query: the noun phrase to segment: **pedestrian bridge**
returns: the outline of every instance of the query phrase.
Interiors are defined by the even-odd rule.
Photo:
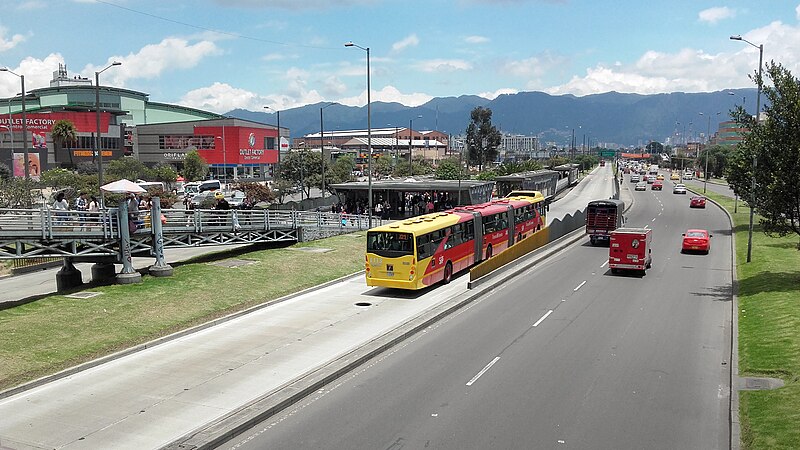
[[[164,249],[222,245],[234,245],[279,242],[295,242],[368,229],[369,216],[305,211],[247,210],[193,210],[161,209],[156,202],[151,210],[129,215],[126,207],[105,209],[99,212],[59,211],[47,208],[37,209],[0,209],[0,260],[52,257],[64,257],[64,266],[56,277],[59,290],[81,284],[80,273],[72,264],[76,262],[95,262],[92,279],[111,278],[114,274],[114,264],[123,264],[123,273],[134,279],[139,275],[132,269],[131,256],[155,257],[157,263],[149,269],[151,274],[160,273],[168,275],[172,273],[163,256]],[[372,226],[380,224],[381,219],[372,217]]]

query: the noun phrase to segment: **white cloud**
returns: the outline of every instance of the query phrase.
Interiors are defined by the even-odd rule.
[[[694,49],[682,49],[673,53],[646,51],[634,64],[599,64],[587,70],[584,76],[574,76],[569,82],[543,90],[552,94],[565,94],[584,95],[612,91],[646,94],[673,92],[705,92],[735,88],[754,88],[754,83],[747,77],[754,73],[758,65],[758,49],[745,43],[732,41],[732,49],[728,52],[713,54]],[[764,27],[752,30],[742,37],[753,43],[770,43],[764,49],[764,62],[772,60],[779,62],[794,74],[800,73],[800,56],[797,52],[795,43],[800,41],[800,27],[793,27],[777,21]]]
[[[412,34],[399,41],[392,44],[392,51],[397,52],[401,51],[409,47],[416,46],[419,44],[419,40],[416,34]]]
[[[795,9],[796,15],[796,17],[799,21],[800,19],[800,5],[798,5]]]
[[[114,61],[122,62],[122,65],[108,72],[109,85],[124,86],[126,81],[133,78],[148,79],[157,78],[165,72],[192,68],[198,65],[203,58],[221,53],[216,45],[209,41],[200,41],[191,45],[187,40],[179,38],[166,38],[159,43],[145,46],[136,53],[132,53],[125,56],[116,56],[109,58],[105,64],[99,66],[87,65],[82,73],[91,75]]]
[[[476,95],[487,99],[492,100],[503,94],[515,94],[519,92],[519,90],[511,88],[501,88],[493,92],[483,92]]]
[[[26,91],[49,86],[52,73],[58,69],[58,63],[64,63],[64,57],[58,53],[54,53],[49,55],[42,60],[30,57],[25,58],[17,67],[9,67],[9,69],[17,74],[25,76]],[[19,95],[21,86],[20,79],[17,77],[6,75],[0,77],[0,97],[8,97]]]
[[[224,7],[259,8],[296,10],[311,9],[320,10],[346,7],[356,5],[366,5],[376,3],[376,0],[304,0],[300,1],[296,0],[273,0],[269,1],[259,0],[214,0],[214,3]]]
[[[433,97],[427,94],[419,93],[404,94],[392,85],[388,85],[378,91],[372,90],[371,97],[371,101],[392,102],[396,102],[408,106],[418,106],[430,101]],[[339,103],[350,106],[362,106],[366,105],[366,91],[364,91],[357,96],[342,98],[336,101]]]
[[[4,27],[0,26],[0,52],[9,50],[13,48],[25,40],[24,36],[20,34],[16,34],[7,39],[6,34],[8,30]]]
[[[431,60],[421,61],[414,66],[419,70],[425,72],[451,72],[459,70],[472,70],[472,64],[466,61],[458,59],[433,59]]]
[[[736,11],[733,9],[726,7],[712,7],[699,12],[698,16],[699,20],[703,22],[707,22],[711,24],[715,24],[721,20],[735,17]]]
[[[468,36],[463,40],[467,43],[473,44],[477,44],[486,43],[490,41],[490,39],[486,37],[477,35],[471,35],[473,36]]]
[[[42,9],[46,7],[46,2],[39,0],[28,0],[30,1],[25,1],[18,4],[17,9],[27,11],[39,9]]]
[[[178,103],[182,105],[209,111],[221,113],[229,111],[236,108],[245,108],[253,110],[253,105],[258,102],[258,95],[254,93],[241,89],[233,87],[226,83],[215,82],[210,86],[197,89],[188,92]]]
[[[341,81],[338,77],[331,75],[326,78],[323,82],[323,93],[327,96],[339,96],[344,94],[347,89],[347,85]]]
[[[509,61],[502,65],[502,73],[522,77],[540,77],[545,74],[566,63],[565,57],[547,53],[520,60]]]

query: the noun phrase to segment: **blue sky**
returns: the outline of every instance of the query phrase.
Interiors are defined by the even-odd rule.
[[[0,66],[25,75],[27,89],[47,86],[59,62],[67,64],[70,75],[90,76],[113,61],[123,62],[102,74],[101,83],[149,93],[152,101],[175,103],[221,113],[238,107],[258,111],[266,105],[280,110],[325,101],[361,106],[366,103],[366,52],[342,45],[348,41],[370,48],[372,99],[418,106],[432,98],[470,94],[493,98],[502,93],[533,91],[580,96],[609,91],[642,93],[703,92],[754,86],[747,76],[758,66],[758,50],[728,37],[736,33],[756,44],[764,43],[764,60],[781,62],[800,78],[800,0],[725,1],[469,0],[195,0],[2,0],[0,23]],[[0,98],[19,93],[19,78],[0,72]]]

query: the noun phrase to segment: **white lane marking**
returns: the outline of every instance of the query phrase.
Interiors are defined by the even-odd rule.
[[[577,287],[573,289],[574,292],[580,289],[586,282],[586,280],[585,280],[581,282]]]
[[[648,224],[643,227],[646,229],[649,227],[649,224]]]
[[[603,264],[600,266],[601,268],[606,266],[608,264],[608,260],[605,260]]]
[[[532,325],[532,327],[536,327],[542,322],[551,314],[553,313],[553,310],[548,310],[548,312],[546,313],[538,320]]]
[[[656,219],[656,217],[655,217],[650,221],[654,222]]]
[[[500,359],[499,355],[498,357],[496,357],[488,364],[477,374],[468,382],[467,381],[466,386],[470,386],[473,384],[485,373]]]

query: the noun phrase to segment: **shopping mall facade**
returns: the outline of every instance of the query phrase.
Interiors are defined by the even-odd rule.
[[[195,149],[210,166],[212,175],[220,176],[226,171],[228,179],[237,178],[268,179],[279,157],[276,126],[224,116],[192,108],[149,101],[149,94],[125,89],[99,86],[99,122],[100,149],[104,163],[125,157],[135,157],[150,167],[159,163],[169,163],[180,171],[187,153]],[[12,167],[16,176],[24,176],[24,145],[27,141],[29,172],[34,178],[42,171],[60,167],[73,167],[82,162],[96,162],[95,138],[98,128],[97,89],[88,78],[68,77],[65,65],[60,65],[48,87],[27,91],[25,97],[27,136],[23,137],[22,99],[20,95],[0,100],[0,162]],[[77,140],[67,143],[57,142],[52,135],[53,126],[60,120],[72,121],[77,133]],[[287,152],[289,129],[281,128],[281,147]]]

